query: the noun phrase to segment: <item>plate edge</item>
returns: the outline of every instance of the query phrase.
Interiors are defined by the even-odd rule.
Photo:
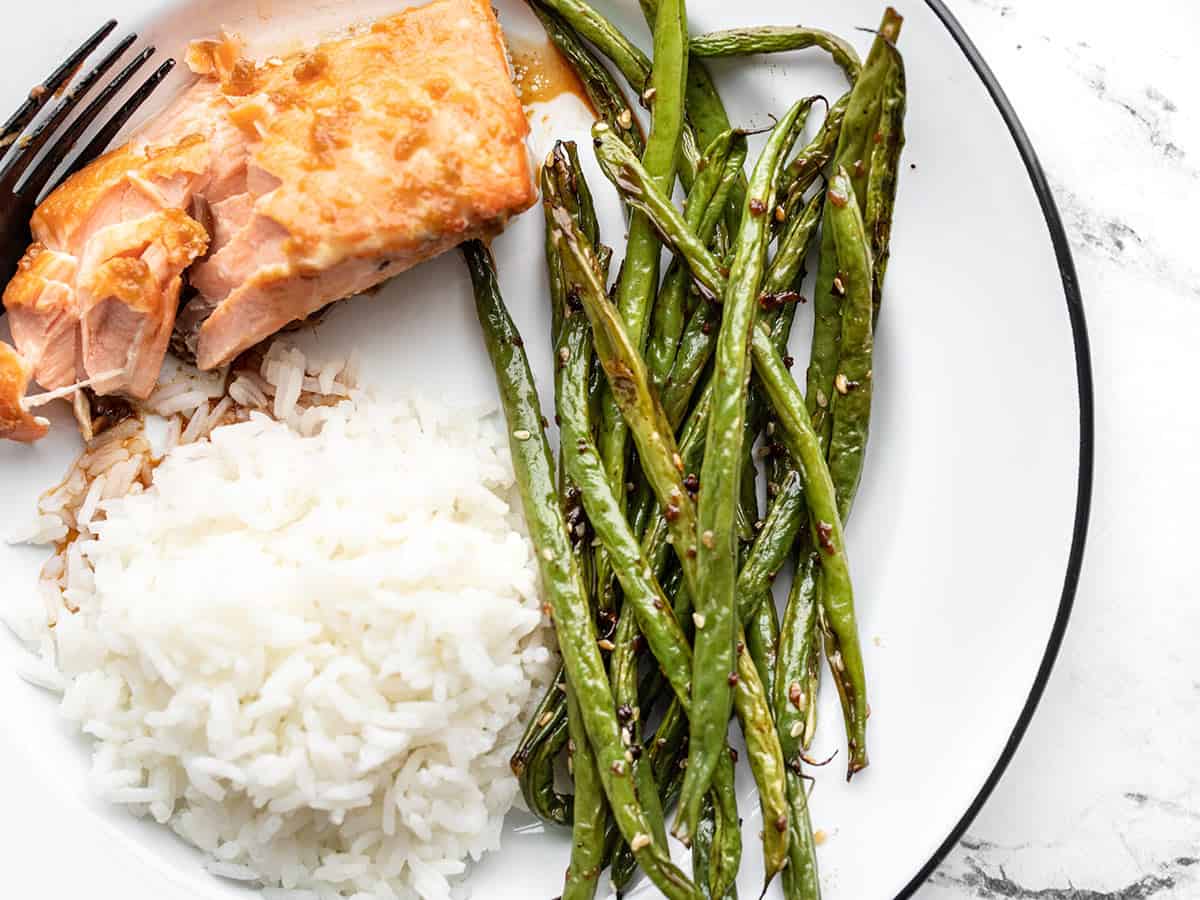
[[[925,0],[927,6],[944,26],[986,88],[1017,147],[1042,210],[1057,261],[1073,337],[1079,405],[1079,465],[1073,533],[1059,606],[1033,685],[1000,756],[969,807],[930,858],[896,896],[895,900],[909,899],[941,865],[980,812],[1004,774],[1026,732],[1045,691],[1063,641],[1074,604],[1084,556],[1090,514],[1094,468],[1094,393],[1090,347],[1082,296],[1068,236],[1043,167],[1029,137],[999,81],[968,34],[942,0]]]

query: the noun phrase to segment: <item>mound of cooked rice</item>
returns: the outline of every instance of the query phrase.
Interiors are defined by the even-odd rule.
[[[208,867],[221,876],[269,885],[290,897],[445,898],[468,860],[498,846],[501,820],[516,796],[508,761],[527,711],[554,673],[549,630],[543,623],[531,546],[523,530],[506,441],[485,419],[424,400],[382,401],[359,391],[341,365],[308,372],[299,353],[276,344],[257,371],[234,375],[229,388],[185,380],[161,389],[151,403],[174,419],[163,440],[175,446],[157,464],[152,442],[133,421],[97,438],[60,488],[43,498],[35,538],[47,543],[75,535],[44,569],[41,629],[26,631],[50,662],[33,678],[63,690],[63,712],[95,739],[92,777],[104,797],[165,823],[209,853]]]

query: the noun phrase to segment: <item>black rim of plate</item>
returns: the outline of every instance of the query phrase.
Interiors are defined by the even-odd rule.
[[[1044,170],[1024,128],[998,80],[967,33],[942,0],[925,0],[928,7],[947,29],[986,88],[1015,143],[1037,196],[1055,253],[1073,337],[1079,404],[1079,450],[1077,495],[1072,541],[1058,611],[1034,683],[1000,756],[972,803],[931,857],[897,895],[896,900],[910,898],[947,857],[988,800],[1018,748],[1040,702],[1062,644],[1075,599],[1085,549],[1093,484],[1094,428],[1094,403],[1090,348],[1083,303],[1069,240]]]

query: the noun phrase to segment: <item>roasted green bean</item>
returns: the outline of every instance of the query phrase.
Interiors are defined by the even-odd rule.
[[[558,14],[575,32],[595,46],[601,54],[610,59],[629,84],[640,94],[648,88],[651,71],[651,60],[614,25],[584,0],[530,0],[535,3]]]
[[[690,48],[693,55],[703,58],[742,56],[794,51],[815,47],[825,50],[845,73],[851,85],[857,78],[862,66],[858,54],[848,42],[830,32],[801,26],[760,26],[711,32],[693,37]]]
[[[685,223],[698,239],[706,245],[711,241],[736,176],[730,178],[730,173],[740,172],[746,155],[745,137],[739,133],[728,131],[721,134],[706,150],[697,176],[685,202]],[[660,391],[669,375],[677,353],[685,322],[687,293],[692,281],[689,266],[676,259],[669,269],[654,305],[652,325],[646,353],[647,364],[654,387]]]
[[[866,729],[868,711],[865,673],[854,607],[853,593],[836,495],[820,441],[809,419],[803,399],[765,328],[759,326],[752,335],[755,371],[768,395],[779,424],[778,435],[802,473],[813,539],[820,552],[818,595],[828,624],[826,635],[827,655],[842,702],[848,746],[848,777],[867,766]]]
[[[699,812],[699,802],[709,786],[717,755],[724,752],[727,724],[732,703],[731,689],[746,679],[735,671],[734,643],[738,634],[735,590],[737,558],[734,524],[738,493],[738,475],[743,449],[747,382],[749,378],[749,349],[763,273],[775,191],[782,162],[797,136],[811,102],[801,100],[786,112],[774,129],[752,174],[724,301],[723,320],[716,351],[713,404],[702,470],[698,515],[699,550],[695,563],[700,575],[693,599],[705,626],[697,629],[693,664],[696,695],[691,713],[688,765],[674,834],[687,839]],[[768,881],[786,859],[786,814],[783,830],[776,836],[769,827],[763,831]],[[748,740],[759,723],[742,723]]]
[[[551,41],[561,53],[578,77],[590,103],[602,120],[609,123],[636,154],[641,155],[644,150],[645,140],[639,120],[635,115],[624,93],[606,67],[597,59],[575,31],[563,18],[536,0],[528,0],[528,5],[539,19]]]
[[[695,886],[672,863],[666,847],[651,838],[652,827],[640,805],[625,755],[611,689],[596,640],[595,630],[557,496],[549,447],[542,430],[541,408],[521,339],[502,301],[490,252],[479,242],[468,242],[462,246],[474,284],[478,316],[495,373],[510,434],[510,450],[531,537],[535,546],[544,589],[548,597],[568,678],[576,695],[604,788],[617,822],[644,871],[667,897],[700,900]]]
[[[588,740],[578,702],[568,684],[566,695],[571,737],[568,746],[568,764],[574,786],[572,833],[572,852],[565,880],[562,900],[590,900],[594,896],[605,860],[604,851],[605,826],[608,809],[595,757]]]
[[[903,61],[897,51],[883,87],[884,94],[876,141],[872,150],[864,215],[872,252],[873,266],[873,288],[874,316],[878,317],[881,302],[883,282],[890,253],[890,238],[897,186],[900,156],[905,142],[903,123],[906,107],[906,79]]]
[[[841,168],[831,182],[828,195],[831,208],[828,220],[833,233],[840,290],[842,297],[842,335],[838,369],[831,398],[831,434],[829,446],[829,468],[837,495],[839,512],[843,520],[848,516],[860,479],[868,433],[872,393],[873,317],[872,290],[873,286],[872,261],[863,219],[847,173]]]
[[[900,59],[894,45],[903,19],[889,7],[861,73],[850,94],[834,160],[837,166],[845,168],[861,212],[866,199],[870,165],[889,75]],[[832,425],[829,414],[840,355],[842,319],[842,303],[837,284],[837,262],[832,229],[829,224],[830,204],[826,204],[818,272],[814,295],[814,327],[808,372],[806,397],[812,424],[823,446],[827,446]]]
[[[551,199],[546,208],[559,230],[558,244],[565,263],[574,260],[569,270],[578,281],[578,296],[592,324],[594,345],[636,442],[644,470],[666,513],[665,518],[691,594],[695,597],[698,582],[694,504],[686,491],[682,476],[683,461],[661,409],[650,388],[643,360],[638,356],[616,310],[612,307],[595,275],[596,268],[592,256],[569,213]],[[736,670],[732,659],[723,682],[728,692],[737,683],[746,682],[738,692],[739,710],[747,740],[750,763],[760,787],[760,799],[773,821],[786,817],[782,780],[782,756],[774,729],[758,727],[771,719],[769,709],[752,663]],[[786,859],[786,832],[765,835],[764,846],[768,874],[773,875]],[[692,720],[702,695],[692,690]],[[693,658],[693,673],[714,677],[696,665]],[[793,116],[783,126],[790,132],[796,121]],[[711,763],[714,770],[720,762],[719,754]]]

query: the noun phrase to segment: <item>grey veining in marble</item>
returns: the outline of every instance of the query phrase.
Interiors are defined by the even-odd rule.
[[[1190,900],[1200,895],[1200,569],[1195,512],[1200,498],[1200,405],[1195,402],[1196,341],[1200,338],[1200,262],[1195,211],[1200,208],[1200,84],[1194,47],[1200,42],[1200,7],[1188,0],[1143,0],[1133,5],[1082,0],[956,0],[951,5],[1002,82],[1040,153],[1072,240],[1093,344],[1097,415],[1096,476],[1090,540],[1072,624],[1043,703],[1007,774],[964,839],[918,896],[922,900],[961,898],[1032,900]]]

